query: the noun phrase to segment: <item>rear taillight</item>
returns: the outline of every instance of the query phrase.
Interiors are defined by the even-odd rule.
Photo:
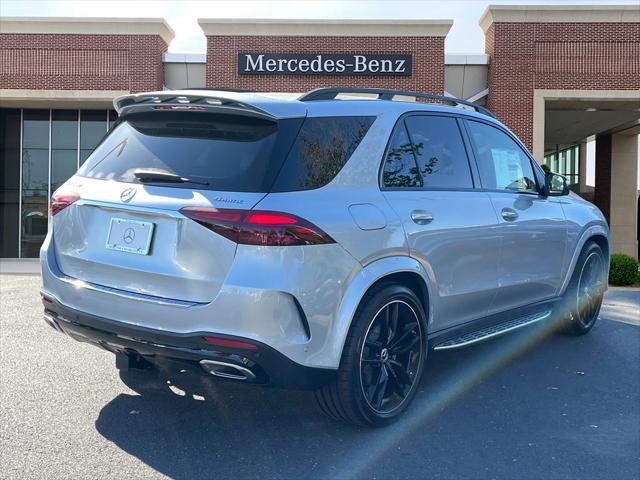
[[[312,245],[336,243],[331,237],[310,222],[291,214],[279,212],[232,209],[224,209],[193,207],[184,207],[179,211],[184,215],[211,230],[239,244],[274,246]]]
[[[53,216],[76,201],[80,199],[80,196],[76,193],[70,192],[60,193],[56,192],[51,196],[50,209],[50,215]]]

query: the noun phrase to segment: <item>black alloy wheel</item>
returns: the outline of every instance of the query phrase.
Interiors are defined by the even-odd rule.
[[[589,332],[597,321],[607,284],[606,279],[607,266],[604,254],[600,246],[594,242],[588,242],[584,247],[576,264],[571,282],[565,294],[561,318],[566,317],[563,321],[563,332],[573,335],[583,335]]]
[[[404,412],[416,394],[427,354],[426,316],[423,305],[415,292],[406,286],[393,283],[385,283],[375,287],[364,296],[352,321],[351,327],[344,345],[341,361],[335,380],[315,391],[316,402],[323,412],[334,419],[358,425],[380,427],[392,422]]]
[[[401,300],[392,300],[379,310],[368,328],[360,357],[360,383],[363,394],[369,406],[378,414],[389,414],[402,405],[413,386],[423,357],[422,332],[420,322],[416,313],[409,304]]]

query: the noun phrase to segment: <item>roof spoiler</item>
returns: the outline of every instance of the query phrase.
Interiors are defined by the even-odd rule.
[[[273,115],[264,110],[226,95],[221,91],[222,95],[199,95],[195,93],[181,93],[168,91],[154,93],[129,95],[118,97],[113,101],[114,106],[120,117],[139,112],[160,110],[161,111],[171,110],[176,111],[205,111],[215,113],[233,113],[273,120],[277,119]]]

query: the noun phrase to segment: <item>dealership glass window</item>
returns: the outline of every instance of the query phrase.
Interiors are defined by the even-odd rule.
[[[0,245],[0,258],[14,258],[18,256],[19,205],[20,185],[20,121],[21,113],[20,109],[0,109]]]
[[[543,164],[547,165],[552,172],[561,174],[567,177],[571,185],[579,183],[579,145],[572,145],[572,146],[559,150],[548,153],[544,156]]]
[[[83,151],[87,157],[117,118],[116,112],[106,110],[10,109],[0,109],[0,226],[0,258],[33,258],[38,256],[40,246],[45,237],[48,225],[48,206],[51,193],[76,172]],[[84,131],[84,142],[79,140]]]
[[[75,110],[52,110],[52,117],[51,168],[51,192],[53,192],[75,173],[78,163],[78,117],[79,111]]]
[[[108,113],[108,130],[111,130],[116,121],[118,117],[117,112],[110,110]]]
[[[80,117],[80,165],[82,165],[86,159],[104,136],[108,128],[108,116],[106,110],[82,110]]]
[[[22,178],[21,185],[22,189],[21,206],[21,228],[20,232],[21,244],[21,256],[25,258],[34,258],[38,256],[39,249],[47,231],[49,188],[49,162],[50,124],[51,110],[24,110],[23,114],[22,157]]]

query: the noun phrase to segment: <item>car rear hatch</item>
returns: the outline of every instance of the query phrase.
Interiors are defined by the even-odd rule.
[[[237,246],[235,242],[215,233],[180,213],[181,208],[188,207],[252,209],[269,190],[299,129],[303,118],[277,119],[254,110],[205,108],[194,111],[167,108],[141,108],[123,117],[72,178],[52,197],[53,235],[57,261],[61,272],[69,277],[96,285],[143,295],[196,303],[211,302],[219,291],[233,260]]]

